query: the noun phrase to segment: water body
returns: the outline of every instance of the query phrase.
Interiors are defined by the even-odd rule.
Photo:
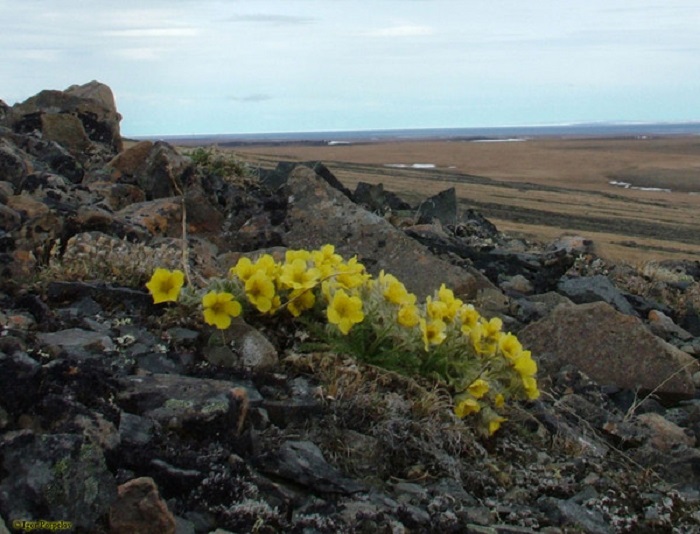
[[[213,144],[234,146],[239,144],[262,143],[294,143],[303,142],[317,144],[337,145],[357,143],[415,140],[462,140],[479,142],[505,142],[526,140],[530,138],[549,137],[650,137],[664,136],[700,135],[700,122],[686,122],[682,123],[599,123],[478,128],[434,128],[334,131],[231,134],[151,136],[142,139],[160,139],[174,143],[191,144]]]

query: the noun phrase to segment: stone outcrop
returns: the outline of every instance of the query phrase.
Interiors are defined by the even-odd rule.
[[[287,181],[286,188],[293,199],[288,207],[285,225],[288,229],[284,237],[285,243],[291,248],[317,248],[326,243],[334,243],[337,251],[347,257],[355,255],[372,273],[377,274],[382,270],[393,274],[403,281],[412,292],[424,297],[439,287],[438,280],[453,288],[458,295],[472,299],[479,288],[492,285],[479,274],[458,268],[434,257],[427,249],[408,237],[381,217],[365,210],[355,204],[344,195],[331,187],[312,170],[302,166],[294,170]]]
[[[0,105],[0,533],[17,520],[61,518],[81,532],[570,532],[692,532],[700,528],[697,498],[700,432],[698,303],[700,272],[696,261],[664,265],[664,280],[639,279],[631,269],[606,265],[586,238],[568,237],[548,245],[508,237],[473,208],[461,212],[450,191],[436,196],[451,201],[432,211],[413,209],[383,187],[363,185],[352,194],[322,162],[286,163],[244,177],[188,158],[166,143],[145,141],[120,152],[119,118],[110,89],[95,82],[61,91],[46,91],[15,106]],[[196,287],[224,274],[241,256],[268,253],[280,259],[288,248],[315,248],[330,242],[347,258],[356,254],[374,275],[384,268],[422,296],[446,283],[488,317],[495,315],[533,352],[543,396],[507,412],[508,422],[489,440],[453,416],[445,388],[370,366],[309,340],[312,330],[300,320],[241,316],[223,334],[202,322],[199,309],[155,304],[142,286],[156,267],[180,268],[186,260]]]

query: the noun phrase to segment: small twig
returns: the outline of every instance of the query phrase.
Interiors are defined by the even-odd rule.
[[[193,288],[193,283],[191,278],[191,274],[189,264],[189,250],[187,234],[187,222],[186,201],[184,192],[173,175],[169,172],[173,186],[175,190],[181,198],[181,208],[182,212],[181,216],[182,234],[182,266],[189,286]]]

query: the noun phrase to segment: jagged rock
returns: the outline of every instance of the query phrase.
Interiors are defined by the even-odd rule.
[[[3,516],[14,519],[48,518],[70,520],[77,529],[92,530],[97,519],[106,514],[117,493],[116,483],[107,468],[102,450],[94,443],[85,441],[82,435],[68,434],[50,434],[36,435],[29,431],[8,432],[0,437],[0,459],[4,476],[0,484],[0,512]]]
[[[6,139],[0,137],[0,178],[4,181],[10,182],[17,190],[24,179],[31,171],[31,167],[28,162],[27,159],[17,147]]]
[[[267,338],[256,329],[241,321],[234,321],[226,333],[232,336],[231,344],[233,351],[226,346],[210,347],[205,351],[204,356],[207,360],[216,365],[221,365],[225,367],[241,367],[251,370],[259,371],[270,370],[278,363],[279,359],[277,351]]]
[[[191,181],[194,171],[191,159],[181,155],[168,143],[161,141],[154,142],[144,141],[135,145],[118,155],[108,164],[112,171],[112,178],[120,183],[135,184],[144,191],[147,200],[169,197],[182,194],[185,189],[185,184]]]
[[[127,412],[149,418],[171,429],[181,429],[185,431],[213,433],[220,432],[233,433],[246,421],[248,405],[259,405],[262,399],[253,385],[243,381],[224,381],[163,374],[155,374],[150,376],[138,377],[128,377],[123,380],[124,390],[118,395],[118,404]]]
[[[626,314],[637,316],[637,313],[631,304],[626,300],[622,294],[606,276],[600,275],[589,277],[581,277],[562,280],[557,287],[558,291],[576,303],[580,304],[601,301],[608,303],[619,311]]]
[[[685,341],[693,339],[693,335],[674,323],[673,319],[672,319],[661,311],[657,310],[651,310],[648,315],[649,325],[652,332],[659,337],[667,341],[674,339]]]
[[[444,225],[455,225],[458,219],[456,191],[454,187],[443,191],[423,201],[419,206],[417,212],[417,224],[424,224],[432,223],[434,219],[438,220]]]
[[[149,477],[141,477],[127,482],[119,486],[117,500],[111,508],[109,515],[110,534],[151,534],[156,532],[166,534],[174,534],[176,530],[176,522],[165,501],[161,498],[157,487],[153,479]]]
[[[654,391],[660,396],[668,398],[690,398],[696,393],[692,381],[692,372],[696,371],[693,358],[653,335],[638,318],[618,312],[606,303],[599,302],[572,306],[559,306],[548,316],[524,328],[519,334],[519,338],[542,363],[542,367],[550,373],[566,364],[573,364],[601,384],[613,384],[621,388],[640,389],[646,392]]]
[[[39,333],[37,337],[41,344],[45,345],[47,349],[55,353],[62,349],[68,352],[71,357],[77,358],[96,357],[107,351],[113,351],[115,347],[110,337],[103,333],[85,330],[78,328],[73,328],[50,333]]]
[[[478,284],[475,276],[432,256],[427,249],[409,238],[382,218],[359,207],[330,187],[310,169],[300,166],[293,171],[287,182],[288,193],[294,198],[288,208],[285,224],[289,230],[283,237],[286,245],[293,248],[317,248],[327,243],[334,243],[338,252],[348,258],[356,254],[372,274],[377,274],[383,269],[402,280],[410,290],[422,297],[432,293],[442,282],[454,289],[456,294],[468,297],[474,297]]]
[[[110,87],[95,81],[80,86],[74,85],[64,91],[48,90],[43,91],[21,103],[15,104],[10,115],[10,125],[15,132],[28,133],[37,129],[49,139],[59,142],[73,142],[85,135],[89,141],[91,150],[101,146],[103,155],[114,154],[122,150],[122,141],[119,129],[120,116],[117,112],[112,92]],[[74,153],[84,159],[86,151],[79,142],[80,147],[75,147]],[[78,122],[65,118],[56,118],[57,115],[67,115],[77,118]]]
[[[385,190],[383,184],[371,184],[359,181],[352,196],[353,201],[370,211],[381,214],[385,214],[390,211],[399,211],[410,210],[411,206],[402,200],[394,193]]]
[[[277,451],[266,453],[256,459],[255,463],[262,472],[272,475],[309,488],[314,492],[347,494],[364,490],[363,485],[345,476],[326,462],[320,449],[313,443],[306,441],[287,441]]]

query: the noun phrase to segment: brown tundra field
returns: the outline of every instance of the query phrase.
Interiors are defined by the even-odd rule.
[[[229,148],[242,160],[263,167],[271,167],[281,160],[303,161],[318,160],[326,164],[351,191],[358,182],[380,183],[413,204],[448,187],[455,187],[461,206],[476,208],[508,234],[547,242],[563,234],[578,234],[593,240],[600,256],[615,261],[624,261],[631,264],[664,259],[700,259],[700,136],[682,137],[616,138],[543,138],[512,142],[478,142],[463,140],[394,141],[329,145],[323,144],[288,143],[273,145],[244,145]]]

